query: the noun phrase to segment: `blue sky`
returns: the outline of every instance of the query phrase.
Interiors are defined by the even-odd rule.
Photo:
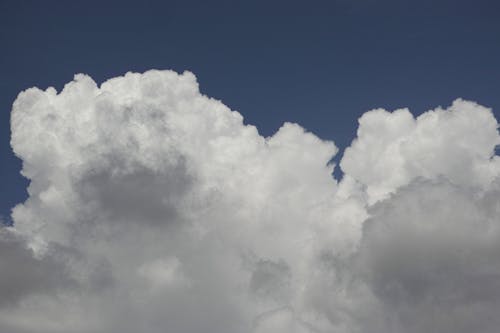
[[[493,108],[498,119],[500,107],[500,35],[499,4],[494,1],[341,1],[211,1],[73,2],[69,4],[58,1],[0,1],[0,146],[2,189],[0,193],[0,215],[9,216],[11,207],[25,199],[27,182],[19,173],[21,162],[14,156],[10,147],[9,117],[12,103],[20,91],[32,86],[60,88],[77,73],[88,73],[98,82],[131,71],[144,71],[151,68],[193,71],[198,78],[202,92],[221,101],[243,114],[247,123],[255,124],[263,135],[271,135],[286,121],[297,122],[322,138],[334,140],[341,149],[351,142],[357,127],[357,118],[367,110],[379,107],[390,109],[409,107],[415,115],[440,105],[447,106],[457,97],[473,100]]]

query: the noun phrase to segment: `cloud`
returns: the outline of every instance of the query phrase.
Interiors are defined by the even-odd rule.
[[[500,165],[500,158],[494,155],[495,146],[500,144],[500,140],[497,130],[498,124],[490,110],[475,103],[458,99],[447,109],[440,108],[424,113],[415,119],[407,109],[400,109],[391,113],[381,109],[371,111],[364,114],[359,120],[358,136],[351,146],[347,148],[341,162],[342,170],[365,185],[370,202],[378,201],[418,177],[430,179],[442,176],[454,183],[472,186],[488,187],[497,176]]]
[[[345,174],[340,181],[332,177],[334,165],[329,163],[338,150],[333,142],[322,140],[296,124],[286,123],[271,137],[262,137],[254,126],[244,125],[242,115],[200,93],[194,74],[150,70],[142,74],[130,73],[98,85],[88,76],[79,74],[61,90],[32,88],[20,93],[13,106],[11,122],[13,151],[23,160],[23,174],[30,179],[28,200],[13,207],[13,227],[3,227],[1,264],[4,278],[0,278],[0,329],[15,332],[356,332],[493,332],[499,324],[494,315],[500,310],[498,245],[499,241],[500,163],[494,149],[500,142],[496,120],[490,110],[472,102],[457,100],[447,109],[437,108],[416,118],[407,110],[373,110],[362,115],[356,139],[346,150],[339,164]]]
[[[360,270],[359,274],[366,282],[379,301],[394,330],[400,332],[422,332],[427,330],[443,332],[494,332],[500,323],[496,314],[500,309],[500,228],[498,217],[500,213],[499,188],[481,193],[473,190],[454,185],[443,179],[432,181],[417,181],[402,189],[395,196],[372,207],[372,217],[365,222],[364,235],[356,263]]]
[[[24,296],[32,294],[57,294],[58,290],[70,287],[73,281],[66,275],[62,261],[57,251],[51,252],[41,258],[35,258],[33,253],[30,249],[26,248],[22,239],[6,227],[0,227],[0,265],[2,273],[0,277],[0,290],[2,290],[2,296],[0,300],[0,307],[6,307],[15,306]]]

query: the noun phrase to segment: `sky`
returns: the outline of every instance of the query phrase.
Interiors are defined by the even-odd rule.
[[[285,121],[296,122],[325,139],[333,139],[340,148],[346,148],[354,137],[359,115],[380,106],[389,110],[408,106],[415,115],[440,105],[444,107],[459,97],[479,102],[498,112],[500,105],[498,90],[500,83],[500,21],[498,17],[499,6],[496,1],[314,1],[306,3],[299,1],[179,1],[104,2],[78,1],[65,6],[57,1],[0,1],[0,70],[2,77],[0,84],[0,154],[2,161],[0,169],[4,190],[0,192],[0,214],[7,218],[13,206],[26,198],[26,180],[18,174],[22,164],[12,153],[9,143],[9,117],[12,104],[19,92],[33,86],[44,88],[53,86],[59,89],[77,73],[86,73],[99,82],[127,72],[154,69],[190,70],[197,75],[203,93],[220,100],[243,115],[246,123],[255,125],[264,136],[272,135]]]
[[[0,145],[2,190],[0,194],[0,278],[0,330],[15,333],[143,332],[340,333],[496,332],[500,324],[500,168],[498,123],[500,106],[500,28],[499,5],[492,1],[251,1],[187,1],[104,2],[0,1]]]

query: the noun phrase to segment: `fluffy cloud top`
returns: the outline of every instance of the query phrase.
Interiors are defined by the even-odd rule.
[[[98,85],[89,77],[80,74],[61,91],[32,88],[21,93],[12,107],[12,149],[23,161],[23,175],[30,179],[29,199],[12,210],[13,226],[1,229],[0,331],[19,332],[187,332],[347,332],[495,332],[500,324],[496,315],[500,310],[500,160],[494,149],[500,142],[497,122],[490,109],[458,99],[449,108],[429,111],[416,118],[407,110],[373,110],[361,116],[357,137],[339,162],[344,175],[340,181],[332,177],[334,165],[328,163],[338,151],[333,142],[322,140],[295,124],[286,123],[272,136],[264,139],[253,126],[244,125],[242,115],[201,94],[194,74],[150,70],[144,74],[130,73]]]

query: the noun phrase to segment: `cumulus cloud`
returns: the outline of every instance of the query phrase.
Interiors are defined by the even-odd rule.
[[[12,208],[13,225],[1,228],[0,329],[12,332],[335,332],[494,332],[499,323],[495,315],[500,309],[500,220],[500,161],[494,150],[500,142],[497,121],[490,110],[470,101],[456,100],[449,108],[432,110],[416,118],[407,110],[373,110],[362,115],[356,139],[341,157],[342,179],[334,179],[332,159],[338,150],[333,142],[322,140],[296,124],[286,123],[271,137],[262,137],[254,126],[244,125],[242,116],[219,101],[200,94],[194,74],[168,71],[150,71],[140,74],[131,72],[98,85],[88,76],[79,74],[61,90],[32,88],[22,92],[14,102],[11,119],[13,151],[23,160],[22,174],[30,180],[28,200]]]
[[[363,239],[357,259],[361,276],[365,279],[373,293],[382,304],[384,311],[396,332],[421,332],[428,331],[451,332],[494,332],[500,324],[497,314],[500,307],[500,227],[498,219],[500,215],[499,189],[479,193],[473,190],[453,185],[449,181],[441,180],[415,182],[401,190],[392,198],[373,207],[372,217],[366,221]]]
[[[497,129],[498,125],[490,110],[474,103],[458,99],[447,109],[440,108],[423,114],[415,119],[406,108],[390,112],[380,109],[365,113],[359,120],[359,127],[356,139],[344,154],[341,164],[344,171],[365,185],[371,203],[385,198],[400,187],[419,177],[430,179],[442,176],[456,184],[487,188],[498,175],[500,160],[498,156],[493,156],[496,145],[500,144]]]

